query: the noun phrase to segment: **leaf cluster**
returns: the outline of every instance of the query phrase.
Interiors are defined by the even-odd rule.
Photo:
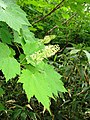
[[[61,75],[57,73],[54,69],[54,67],[48,64],[48,60],[47,58],[55,54],[58,50],[55,50],[58,48],[52,46],[50,48],[44,44],[45,41],[47,41],[47,39],[44,39],[44,41],[44,42],[42,42],[43,40],[41,41],[37,38],[35,38],[34,34],[29,30],[29,26],[31,26],[31,25],[26,17],[26,13],[13,1],[8,1],[0,0],[0,69],[2,73],[1,76],[5,78],[7,83],[7,81],[16,77],[18,78],[18,82],[24,83],[23,84],[23,88],[25,91],[27,95],[28,101],[30,101],[30,98],[34,96],[38,99],[39,102],[43,104],[45,110],[46,108],[50,113],[50,107],[49,109],[50,103],[50,97],[53,97],[53,94],[58,95],[58,91],[65,92],[66,92],[66,88],[65,90],[63,83],[60,79],[61,79]],[[1,86],[0,93],[3,99],[3,92],[2,85],[0,85]],[[33,57],[32,58],[33,54],[39,53],[40,51],[40,54],[36,55],[35,60]],[[3,104],[1,104],[0,107],[1,110],[3,110]],[[6,107],[4,110],[5,110],[8,108]],[[49,48],[48,51],[46,48]],[[44,57],[45,58],[47,59],[45,61]],[[23,113],[24,115],[26,114],[24,113]],[[51,37],[50,40],[52,39]],[[40,56],[40,60],[39,58]]]

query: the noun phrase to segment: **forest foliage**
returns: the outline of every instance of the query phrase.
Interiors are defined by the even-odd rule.
[[[89,102],[90,96],[90,49],[90,1],[79,0],[47,0],[0,0],[0,71],[0,117],[4,120],[9,120],[13,118],[15,120],[21,119],[24,120],[48,120],[52,119],[59,120],[80,120],[78,119],[88,120],[90,116]]]

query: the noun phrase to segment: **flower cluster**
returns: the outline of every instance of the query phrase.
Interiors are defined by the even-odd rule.
[[[45,48],[40,51],[40,50],[29,56],[33,59],[31,60],[33,60],[37,62],[39,62],[43,60],[45,58],[47,58],[53,56],[56,52],[60,50],[60,47],[57,45],[47,45],[49,46],[45,46]]]

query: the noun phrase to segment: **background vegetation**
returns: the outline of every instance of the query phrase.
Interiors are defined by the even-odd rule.
[[[58,93],[58,97],[54,96],[55,98],[56,99],[50,98],[51,103],[50,106],[51,115],[46,108],[44,111],[44,107],[34,96],[30,99],[29,103],[25,92],[23,89],[23,84],[21,83],[17,83],[18,79],[18,77],[16,77],[7,82],[5,80],[1,71],[0,78],[0,88],[2,92],[0,92],[1,96],[0,97],[0,119],[3,120],[54,120],[89,120],[90,116],[90,0],[55,0],[17,0],[17,4],[19,5],[22,10],[24,10],[27,15],[27,18],[31,25],[30,27],[29,25],[29,30],[35,34],[35,37],[40,39],[41,40],[47,36],[46,42],[45,45],[51,44],[54,45],[58,44],[60,48],[60,50],[54,55],[49,57],[48,62],[49,64],[54,65],[55,68],[57,72],[61,75],[62,75],[62,80],[64,83],[64,85],[68,92],[64,93],[60,92]],[[1,39],[5,40],[5,39],[1,32],[6,32],[1,30],[0,30],[0,37]],[[8,39],[12,37],[12,32],[8,32],[11,33],[11,34],[8,35]],[[6,29],[8,29],[7,27],[5,28],[6,25],[2,26],[0,22],[1,26],[0,29],[3,27]],[[16,46],[12,46],[14,47],[12,48],[16,50]],[[11,28],[8,30],[11,31]],[[18,54],[15,56],[18,57]],[[4,107],[6,108],[4,111]]]

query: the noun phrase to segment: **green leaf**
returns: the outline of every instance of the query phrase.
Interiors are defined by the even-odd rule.
[[[24,52],[26,55],[30,55],[34,53],[35,52],[36,52],[42,48],[43,48],[43,46],[40,42],[36,41],[33,42],[29,43],[31,42],[26,43],[23,47]]]
[[[11,48],[10,47],[11,52],[10,57],[12,57],[16,54],[14,50]]]
[[[90,53],[88,51],[84,50],[83,50],[85,53],[88,59],[89,65],[90,63]]]
[[[74,49],[70,51],[71,56],[73,54],[79,53],[77,52],[81,51],[78,49]]]
[[[5,9],[7,7],[5,3],[1,0],[0,1],[0,7],[1,7]]]
[[[34,31],[33,32],[37,31],[37,29],[33,27],[29,27],[30,31]]]
[[[62,13],[63,18],[65,19],[69,19],[70,17],[68,13]]]
[[[6,44],[0,43],[0,71],[1,69],[4,74],[6,78],[6,80],[8,80],[16,76],[16,74],[20,74],[20,65],[17,61],[17,60],[12,57],[13,52],[12,54],[12,52]]]
[[[7,45],[0,42],[0,61],[3,57],[3,59],[7,57],[9,57],[9,56],[11,53],[11,51]]]
[[[17,60],[13,58],[7,57],[8,58],[0,59],[0,68],[4,74],[6,79],[7,80],[8,80],[15,77],[17,75],[15,74],[20,74],[20,65],[17,61]]]
[[[30,31],[28,27],[27,26],[23,26],[21,30],[21,31],[20,35],[17,31],[14,31],[14,42],[16,42],[23,45],[24,44],[26,44],[22,42],[27,42],[25,43],[29,42],[33,42],[37,39],[33,36],[35,35],[31,32]],[[24,38],[24,39],[23,40],[23,38]]]
[[[33,42],[37,39],[33,36],[35,35],[31,32],[30,31],[28,27],[27,26],[23,26],[22,32],[23,34],[23,36],[26,42]]]
[[[42,50],[43,47],[44,49],[44,45],[37,41],[33,41],[35,42],[28,42],[24,45],[23,46],[24,54],[26,55],[27,63],[30,63],[34,65],[33,61],[32,60],[31,58],[30,60],[30,55],[40,50]]]
[[[4,110],[5,108],[1,102],[0,105],[0,111]]]
[[[0,87],[0,96],[4,94],[5,93],[3,89]]]
[[[21,29],[23,25],[30,25],[27,19],[26,20],[26,15],[24,11],[21,9],[20,8],[18,5],[11,3],[12,4],[7,4],[7,6],[5,9],[0,8],[0,21],[6,22],[11,28],[19,32],[20,31],[20,27]],[[5,6],[6,5],[5,2],[3,6]]]
[[[19,80],[19,82],[23,83],[23,88],[25,89],[28,99],[28,100],[33,96],[35,95],[36,97],[39,101],[40,102],[44,105],[44,107],[48,109],[49,111],[49,107],[50,103],[49,97],[53,97],[53,94],[57,95],[58,91],[65,92],[66,92],[66,90],[63,85],[62,81],[60,80],[61,76],[54,70],[52,66],[49,65],[44,63],[44,62],[40,63],[36,68],[32,67],[28,68],[30,69],[25,69],[23,70]]]
[[[20,34],[16,31],[14,31],[14,42],[21,44],[23,44],[23,40],[21,35],[18,35]]]
[[[12,36],[7,27],[8,26],[3,26],[0,30],[0,37],[3,43],[11,44],[12,38]]]

